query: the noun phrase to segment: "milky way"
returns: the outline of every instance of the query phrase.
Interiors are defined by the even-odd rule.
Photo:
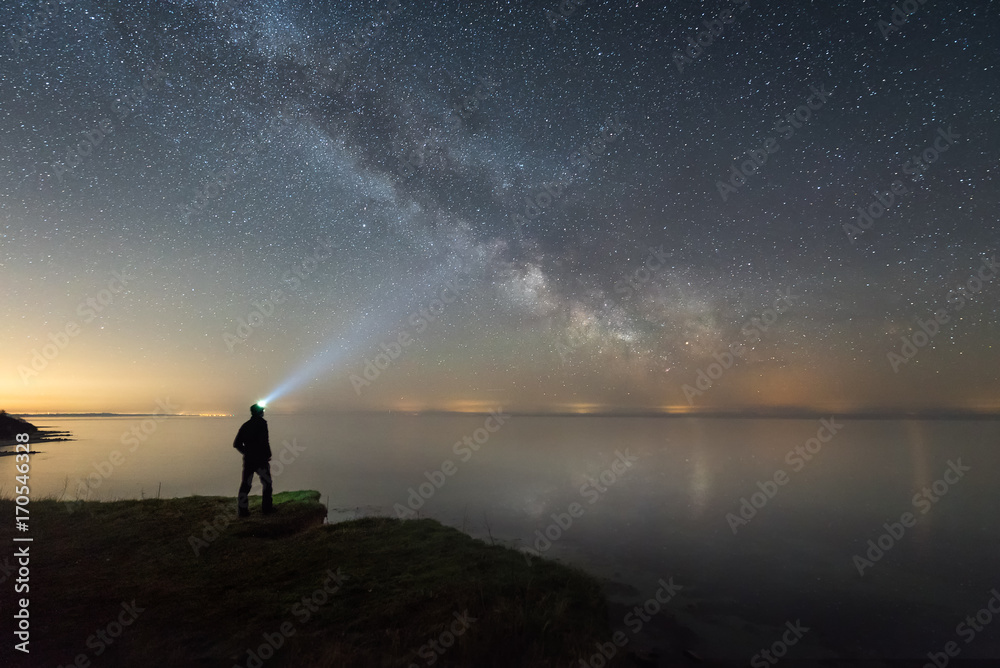
[[[993,280],[998,165],[997,97],[1000,8],[995,2],[810,2],[739,0],[696,2],[248,2],[241,1],[7,2],[0,10],[2,279],[4,314],[0,387],[8,409],[152,411],[157,397],[175,397],[187,411],[237,410],[280,387],[287,409],[512,410],[560,411],[803,408],[838,410],[999,409],[996,339],[1000,280]]]

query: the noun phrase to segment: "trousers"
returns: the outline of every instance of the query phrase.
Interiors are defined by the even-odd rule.
[[[241,483],[238,493],[238,510],[243,511],[248,511],[248,495],[252,485],[254,473],[258,474],[263,487],[262,506],[262,512],[270,512],[272,508],[272,483],[269,462],[249,462],[244,458]]]

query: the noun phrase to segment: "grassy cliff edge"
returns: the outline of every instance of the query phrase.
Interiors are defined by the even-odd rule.
[[[581,571],[499,546],[489,545],[430,519],[406,521],[376,516],[326,526],[318,491],[278,493],[275,516],[260,516],[260,497],[251,497],[251,519],[236,519],[234,498],[209,497],[70,503],[47,500],[31,502],[31,665],[170,665],[257,668],[264,666],[575,666],[611,635],[601,583]],[[15,666],[27,660],[6,643],[0,654],[11,657]],[[7,518],[14,516],[13,501],[0,499],[0,512]]]

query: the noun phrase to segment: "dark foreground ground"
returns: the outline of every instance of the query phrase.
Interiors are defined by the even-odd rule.
[[[701,658],[724,648],[738,627],[697,638],[671,614],[664,612],[617,648],[613,643],[629,606],[605,597],[616,587],[571,567],[479,541],[430,519],[398,520],[380,516],[324,525],[327,512],[315,491],[276,494],[276,515],[260,515],[260,497],[251,497],[251,518],[236,519],[234,497],[198,497],[100,502],[31,501],[29,508],[30,543],[13,543],[14,501],[0,498],[0,666],[92,667],[141,666],[251,668],[276,667],[421,667],[428,666],[614,668],[679,666],[866,666],[877,667],[998,665],[993,662],[858,661],[795,659],[717,662]],[[15,651],[14,614],[20,597],[29,598],[30,654]],[[27,592],[15,593],[20,578],[15,550],[29,547]]]
[[[612,637],[601,583],[582,572],[550,561],[531,559],[509,548],[487,544],[431,520],[362,519],[324,526],[325,510],[316,491],[277,494],[275,515],[261,517],[259,496],[251,499],[252,518],[237,520],[234,498],[198,497],[70,504],[47,499],[30,503],[31,532],[30,555],[29,594],[30,626],[29,656],[14,650],[12,582],[18,574],[8,573],[11,539],[3,540],[3,612],[0,666],[241,666],[581,666],[579,657],[593,655],[595,645]],[[0,516],[9,527],[15,514],[12,500],[0,500]],[[621,651],[609,665],[646,665]]]

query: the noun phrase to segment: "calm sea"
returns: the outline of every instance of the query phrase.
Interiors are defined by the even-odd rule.
[[[955,640],[963,658],[1000,657],[1000,620],[980,624],[972,639],[958,624],[985,607],[1000,584],[996,547],[1000,546],[999,421],[840,420],[822,431],[820,420],[504,416],[503,422],[480,415],[400,415],[304,416],[269,414],[275,490],[315,489],[330,509],[330,520],[411,509],[482,538],[533,549],[607,578],[617,604],[643,603],[669,577],[684,589],[667,607],[702,639],[701,654],[749,658],[761,648],[761,637],[778,639],[785,622],[799,620],[809,630],[794,656],[826,656],[824,647],[850,657],[925,658]],[[71,431],[76,441],[38,444],[31,477],[32,495],[100,499],[237,494],[241,459],[230,444],[243,418],[116,418],[33,418],[40,426]],[[0,458],[0,483],[8,496],[13,484],[13,457]]]

